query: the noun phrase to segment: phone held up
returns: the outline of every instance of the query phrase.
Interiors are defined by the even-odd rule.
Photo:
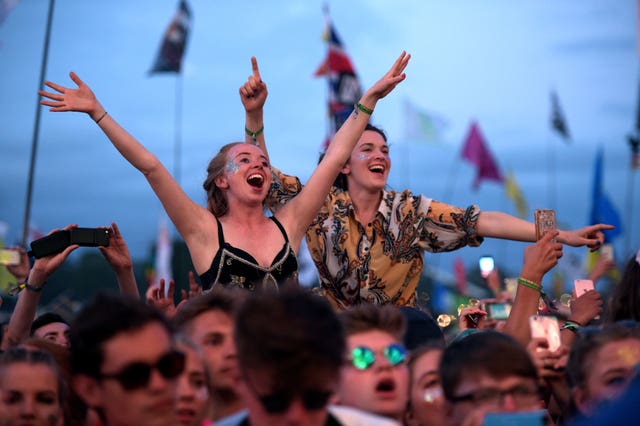
[[[561,345],[560,330],[557,318],[553,316],[539,315],[532,315],[529,319],[531,334],[531,338],[543,338],[547,340],[549,350],[553,352],[559,349]]]
[[[75,244],[82,246],[94,247],[101,246],[109,246],[109,231],[105,228],[71,228],[73,229],[58,231],[53,233],[40,239],[34,241],[30,243],[31,250],[28,255],[38,258],[47,256],[61,252],[69,246]]]
[[[555,215],[555,211],[551,209],[537,209],[534,213],[535,224],[536,240],[540,240],[544,235],[548,231],[557,229],[556,219]]]
[[[16,265],[20,264],[20,251],[13,249],[0,249],[0,265],[4,265],[9,266]]]
[[[493,270],[495,266],[493,257],[489,255],[485,255],[479,258],[479,268],[481,273],[481,277],[486,278]]]

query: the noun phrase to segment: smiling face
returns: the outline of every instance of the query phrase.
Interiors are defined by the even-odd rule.
[[[352,152],[350,158],[342,171],[347,177],[348,187],[350,191],[362,189],[372,191],[382,191],[386,185],[391,165],[391,161],[389,155],[389,147],[381,134],[375,131],[367,130],[363,133],[356,146]]]
[[[224,173],[216,179],[216,186],[224,191],[228,201],[233,198],[236,199],[241,199],[247,202],[258,202],[261,204],[268,192],[271,181],[271,174],[268,161],[265,155],[258,147],[248,144],[235,144],[227,153]]]
[[[355,348],[363,346],[370,348],[375,355],[375,361],[371,366],[363,370],[355,368],[349,360],[342,368],[342,374],[340,387],[338,393],[340,403],[370,412],[401,420],[408,400],[408,368],[405,362],[393,366],[382,353],[390,345],[399,343],[391,334],[377,329],[350,335],[347,339],[347,348],[349,355]]]

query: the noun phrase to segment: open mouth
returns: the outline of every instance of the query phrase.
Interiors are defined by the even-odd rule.
[[[247,178],[247,182],[252,186],[256,188],[261,188],[264,182],[264,177],[261,175],[257,173],[251,175]]]
[[[369,169],[371,172],[380,174],[384,174],[385,170],[385,167],[382,165],[374,165],[369,168]]]
[[[378,392],[393,392],[395,389],[395,381],[390,378],[386,379],[384,379],[377,383],[376,390]]]

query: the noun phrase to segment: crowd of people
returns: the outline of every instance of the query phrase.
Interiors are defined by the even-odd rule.
[[[377,103],[403,81],[410,56],[403,51],[385,75],[365,92],[335,136],[306,185],[271,166],[265,143],[263,111],[268,92],[254,57],[251,75],[238,91],[245,110],[245,141],[225,145],[210,162],[203,186],[207,196],[206,208],[189,199],[161,162],[109,115],[85,82],[71,72],[76,89],[46,82],[55,92],[41,91],[42,103],[55,111],[82,111],[95,121],[123,157],[144,175],[188,247],[194,266],[182,302],[175,304],[173,281],[139,295],[126,243],[115,222],[109,227],[110,245],[98,248],[115,272],[119,293],[98,294],[69,319],[54,312],[37,313],[42,287],[78,245],[32,260],[21,248],[19,264],[6,267],[22,288],[2,341],[0,360],[0,425],[98,426],[141,425],[228,426],[255,425],[404,425],[408,426],[534,424],[601,424],[631,410],[640,383],[636,373],[640,360],[640,254],[631,258],[607,300],[596,289],[574,297],[568,309],[560,311],[544,295],[542,279],[558,262],[565,244],[599,250],[608,224],[596,224],[572,231],[552,230],[537,240],[534,224],[500,212],[482,212],[477,204],[463,209],[406,191],[396,192],[385,188],[391,164],[385,133],[368,122]],[[445,333],[429,313],[416,306],[417,283],[422,272],[424,250],[436,253],[480,245],[485,237],[528,241],[510,311],[504,318],[494,318],[481,306],[467,306],[458,315],[458,333]],[[298,285],[296,254],[304,235],[318,271],[320,286],[313,292]],[[532,319],[546,323],[543,335],[536,334]]]

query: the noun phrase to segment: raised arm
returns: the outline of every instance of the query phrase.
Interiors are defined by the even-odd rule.
[[[75,73],[71,72],[70,77],[77,86],[77,89],[69,88],[47,81],[46,85],[59,93],[40,91],[39,93],[44,99],[39,102],[43,105],[49,106],[51,111],[56,112],[74,111],[87,113],[100,127],[123,157],[143,174],[162,203],[168,215],[184,239],[189,243],[190,237],[202,230],[201,223],[204,219],[207,212],[203,207],[191,201],[161,162],[138,141],[115,121],[105,110],[89,87]]]
[[[52,255],[36,259],[25,283],[25,287],[20,294],[13,313],[11,317],[7,331],[6,343],[9,347],[17,345],[29,336],[30,328],[35,317],[42,290],[46,284],[47,279],[66,259],[71,252],[80,246],[77,245],[70,245],[62,252]],[[68,230],[78,225],[69,225],[63,229]],[[61,231],[57,229],[50,233]],[[8,349],[3,346],[2,350]]]
[[[103,246],[97,247],[115,272],[121,294],[139,298],[139,294],[134,274],[132,258],[126,243],[116,223],[114,221],[109,229],[110,238],[109,245],[105,247]]]
[[[389,71],[364,94],[350,116],[339,129],[328,148],[324,157],[315,170],[307,183],[298,196],[294,198],[276,213],[278,217],[285,225],[293,243],[297,247],[308,226],[319,210],[326,197],[333,182],[349,158],[354,147],[361,136],[378,101],[392,91],[407,76],[403,73],[411,56],[403,51]]]
[[[264,134],[263,111],[264,106],[268,93],[267,87],[261,78],[256,57],[251,57],[252,69],[252,73],[247,80],[239,90],[241,101],[245,109],[245,142],[259,146],[268,158],[268,154]]]
[[[489,237],[513,240],[527,242],[535,242],[535,224],[515,217],[505,213],[492,211],[481,212],[478,219],[478,235],[485,237]],[[570,231],[559,230],[558,241],[564,244],[576,247],[583,246],[587,246],[593,251],[599,248],[604,241],[604,235],[601,230],[613,229],[613,226],[604,224],[597,224]]]

